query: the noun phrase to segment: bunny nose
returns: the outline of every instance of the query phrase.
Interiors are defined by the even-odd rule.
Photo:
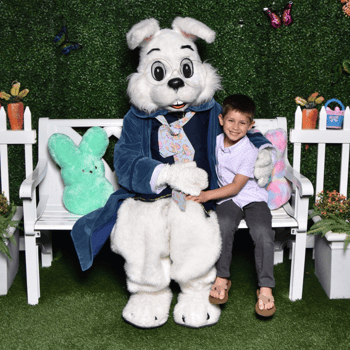
[[[169,80],[168,85],[168,86],[175,90],[177,90],[185,85],[184,84],[184,83],[182,79],[178,78],[176,78]]]

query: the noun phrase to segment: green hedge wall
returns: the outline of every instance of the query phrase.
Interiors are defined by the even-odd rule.
[[[284,116],[288,118],[289,127],[293,126],[296,106],[294,99],[297,95],[307,97],[317,90],[325,99],[338,98],[346,105],[350,105],[350,76],[344,74],[337,84],[332,84],[332,65],[350,57],[350,18],[343,14],[341,1],[327,0],[310,1],[295,0],[292,9],[294,24],[274,30],[262,8],[267,7],[281,13],[288,0],[219,0],[207,1],[181,0],[177,1],[115,0],[94,1],[88,0],[0,0],[0,91],[9,92],[13,80],[21,81],[22,87],[31,90],[25,101],[32,111],[33,127],[37,128],[39,117],[62,118],[122,118],[129,108],[129,102],[126,93],[128,75],[136,70],[138,63],[138,51],[129,51],[124,36],[133,25],[143,19],[151,17],[158,19],[162,28],[169,27],[176,16],[193,17],[203,22],[217,32],[215,43],[209,45],[199,40],[197,44],[202,58],[209,61],[222,74],[224,90],[217,93],[215,97],[219,103],[227,93],[241,92],[250,95],[257,103],[257,118]],[[23,161],[24,157],[23,146],[10,146],[10,174],[12,199],[20,203],[16,195],[24,176]],[[339,189],[340,147],[334,145],[329,148],[326,169],[326,189]],[[67,56],[62,55],[53,42],[54,37],[64,24],[68,26],[68,39],[81,43],[83,47]],[[315,162],[316,146],[310,145],[309,149],[303,152],[303,162],[301,171],[315,183]]]

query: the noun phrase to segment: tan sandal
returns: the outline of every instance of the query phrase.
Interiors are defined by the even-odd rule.
[[[209,296],[209,300],[211,304],[223,304],[227,302],[228,300],[228,293],[231,287],[231,282],[229,279],[227,283],[227,288],[225,290],[225,295],[223,299],[217,298],[215,298],[210,295]],[[221,285],[218,289],[217,286],[215,289],[218,291],[222,288]]]
[[[258,315],[265,317],[269,317],[273,316],[276,310],[275,304],[272,309],[266,309],[260,310],[259,307],[259,299],[261,299],[265,305],[270,302],[274,302],[274,296],[268,297],[267,296],[260,294],[259,288],[257,291],[257,296],[258,300],[255,307],[255,310]]]

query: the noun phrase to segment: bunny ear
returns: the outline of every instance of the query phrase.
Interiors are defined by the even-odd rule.
[[[267,139],[276,147],[280,154],[284,154],[283,153],[287,146],[288,140],[287,133],[282,129],[273,129],[275,130],[270,130],[266,132],[264,136]]]
[[[160,29],[157,19],[151,18],[142,21],[134,25],[129,31],[126,36],[128,45],[131,50],[133,50],[137,47],[146,43],[152,39],[155,33],[157,33]]]
[[[193,41],[195,41],[198,37],[204,40],[208,43],[212,43],[215,39],[215,32],[203,23],[195,19],[188,17],[183,18],[181,17],[176,17],[172,24],[172,28],[176,31],[181,33],[185,37]]]
[[[61,168],[74,164],[80,152],[77,147],[71,139],[65,134],[55,133],[49,138],[48,143],[48,148],[51,155],[54,160]]]
[[[103,156],[106,150],[109,143],[109,139],[107,134],[105,130],[99,127],[93,127],[89,129],[84,135],[80,143],[79,148],[80,152],[84,155],[85,154],[90,154],[100,158]]]

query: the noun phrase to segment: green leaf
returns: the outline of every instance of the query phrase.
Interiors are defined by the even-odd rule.
[[[342,66],[343,64],[343,68],[345,72],[350,73],[350,60],[344,60]]]
[[[333,84],[336,84],[339,80],[341,76],[342,72],[342,64],[338,63],[340,64],[336,64],[332,67],[333,77]]]
[[[323,219],[312,225],[310,229],[307,233],[313,235],[320,234],[323,238],[327,232],[331,231],[334,233],[343,233],[347,234],[346,240],[344,242],[344,251],[350,242],[350,223],[332,214],[329,214],[329,218]],[[315,217],[315,212],[314,212],[311,217]]]
[[[12,203],[10,211],[6,214],[4,215],[0,215],[0,252],[4,253],[11,261],[11,258],[8,246],[5,243],[6,240],[8,240],[15,244],[16,244],[16,240],[15,239],[12,235],[10,236],[7,231],[8,227],[13,227],[22,229],[20,225],[20,222],[16,221],[12,221],[12,219],[16,211],[17,207],[13,204]]]
[[[5,254],[11,261],[12,259],[8,246],[6,245],[3,239],[0,239],[0,252]]]

